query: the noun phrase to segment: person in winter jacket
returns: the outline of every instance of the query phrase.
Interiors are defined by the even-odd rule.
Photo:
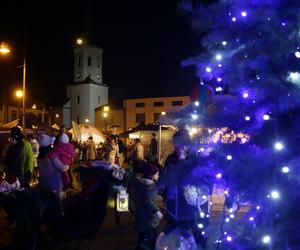
[[[96,145],[94,141],[93,142],[93,137],[91,137],[93,136],[89,137],[85,144],[87,157],[87,160],[95,160],[97,156]]]
[[[11,129],[10,134],[10,141],[5,152],[4,159],[3,163],[5,164],[5,172],[10,173],[17,177],[20,180],[22,187],[26,187],[29,188],[29,186],[34,166],[34,156],[31,145],[24,137],[23,133],[22,133],[20,128],[16,126]]]
[[[158,169],[154,166],[145,161],[141,160],[140,162],[140,166],[136,167],[135,170],[136,176],[134,184],[135,206],[135,228],[139,233],[138,245],[136,249],[141,250],[147,250],[154,249],[154,245],[156,237],[156,229],[159,223],[162,218],[162,214],[156,205],[154,200],[156,195],[149,190],[154,187],[154,182],[158,177]]]
[[[52,160],[50,160],[49,155],[53,149],[52,146],[52,138],[45,134],[40,134],[38,138],[40,145],[39,155],[37,159],[40,174],[39,177],[39,186],[46,189],[50,190],[56,194],[60,199],[64,199],[64,185],[61,172],[67,172],[69,168],[69,165],[64,164],[60,161],[58,157],[56,157]]]
[[[74,158],[75,153],[74,146],[69,142],[69,138],[67,134],[63,133],[59,136],[59,138],[58,143],[55,145],[53,150],[49,153],[48,157],[52,160],[56,158],[58,158],[64,165],[68,165],[69,167],[72,163]],[[70,178],[67,171],[63,171],[61,172],[62,178],[66,189],[69,186],[70,182]]]

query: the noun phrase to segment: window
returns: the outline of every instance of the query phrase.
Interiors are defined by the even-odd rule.
[[[136,116],[136,123],[146,122],[145,121],[145,113],[137,113]]]
[[[80,118],[78,114],[77,116],[77,122],[79,125],[80,122]]]
[[[155,107],[161,107],[165,104],[162,102],[154,102],[153,105]]]
[[[154,113],[154,120],[153,118],[154,122],[157,122],[158,121],[161,114],[162,113]]]
[[[101,60],[100,56],[97,56],[97,68],[100,68]]]
[[[172,106],[182,106],[183,105],[183,101],[172,101]]]
[[[136,102],[135,107],[145,107],[145,103],[137,103]]]
[[[77,56],[76,61],[77,61],[77,65],[79,68],[81,64],[81,60],[80,56]]]
[[[11,120],[13,120],[17,119],[17,111],[13,110],[11,112]]]
[[[101,98],[102,97],[98,96],[98,105],[100,105]]]
[[[92,58],[90,57],[88,57],[88,66],[92,66]]]
[[[80,96],[78,95],[76,99],[76,103],[79,104],[80,102]]]

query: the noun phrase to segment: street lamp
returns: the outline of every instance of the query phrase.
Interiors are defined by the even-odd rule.
[[[108,118],[109,110],[110,110],[109,106],[104,106],[103,108],[104,114],[103,112],[104,121],[105,125],[104,123],[105,127],[105,134],[107,134],[108,130],[107,132]]]
[[[23,65],[20,67],[23,67],[23,77],[22,96],[22,128],[25,129],[25,125],[26,103],[26,65],[26,52],[24,48],[15,42],[11,42],[23,50]],[[11,51],[7,43],[3,42],[0,45],[0,53],[4,55],[7,54],[9,54]]]
[[[19,117],[20,111],[20,100],[23,96],[23,94],[22,90],[16,90],[15,94],[17,98],[18,102],[17,117]]]

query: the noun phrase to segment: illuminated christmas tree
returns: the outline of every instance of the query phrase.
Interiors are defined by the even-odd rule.
[[[298,202],[300,198],[300,114],[299,110],[300,96],[300,0],[220,0],[210,4],[204,5],[184,1],[179,7],[189,19],[193,30],[205,35],[202,40],[203,52],[198,55],[183,62],[183,66],[195,66],[200,83],[193,93],[194,102],[184,110],[170,116],[176,123],[189,129],[191,136],[198,143],[197,147],[200,158],[208,149],[210,153],[198,171],[207,171],[208,167],[215,186],[223,187],[225,198],[223,222],[218,225],[220,234],[216,243],[217,249],[300,249],[300,206]],[[238,212],[240,207],[246,208],[242,214]],[[201,173],[199,173],[199,183],[201,183]]]

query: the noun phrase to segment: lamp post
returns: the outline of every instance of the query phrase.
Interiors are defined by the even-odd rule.
[[[20,100],[23,96],[23,94],[22,90],[18,90],[15,92],[16,98],[17,96],[18,106],[17,113],[17,117],[19,117],[20,113]]]
[[[106,119],[104,121],[105,125],[104,123],[105,127],[105,134],[107,135],[108,130],[107,132],[108,119],[109,111],[109,106],[104,106],[103,109],[104,113],[103,114],[104,119]]]
[[[22,67],[23,67],[23,74],[22,91],[22,127],[25,131],[25,124],[26,106],[26,52],[24,48],[17,43],[12,41],[11,42],[23,50],[23,65],[19,66]],[[9,54],[11,51],[7,43],[3,42],[0,45],[0,53],[4,55]]]

